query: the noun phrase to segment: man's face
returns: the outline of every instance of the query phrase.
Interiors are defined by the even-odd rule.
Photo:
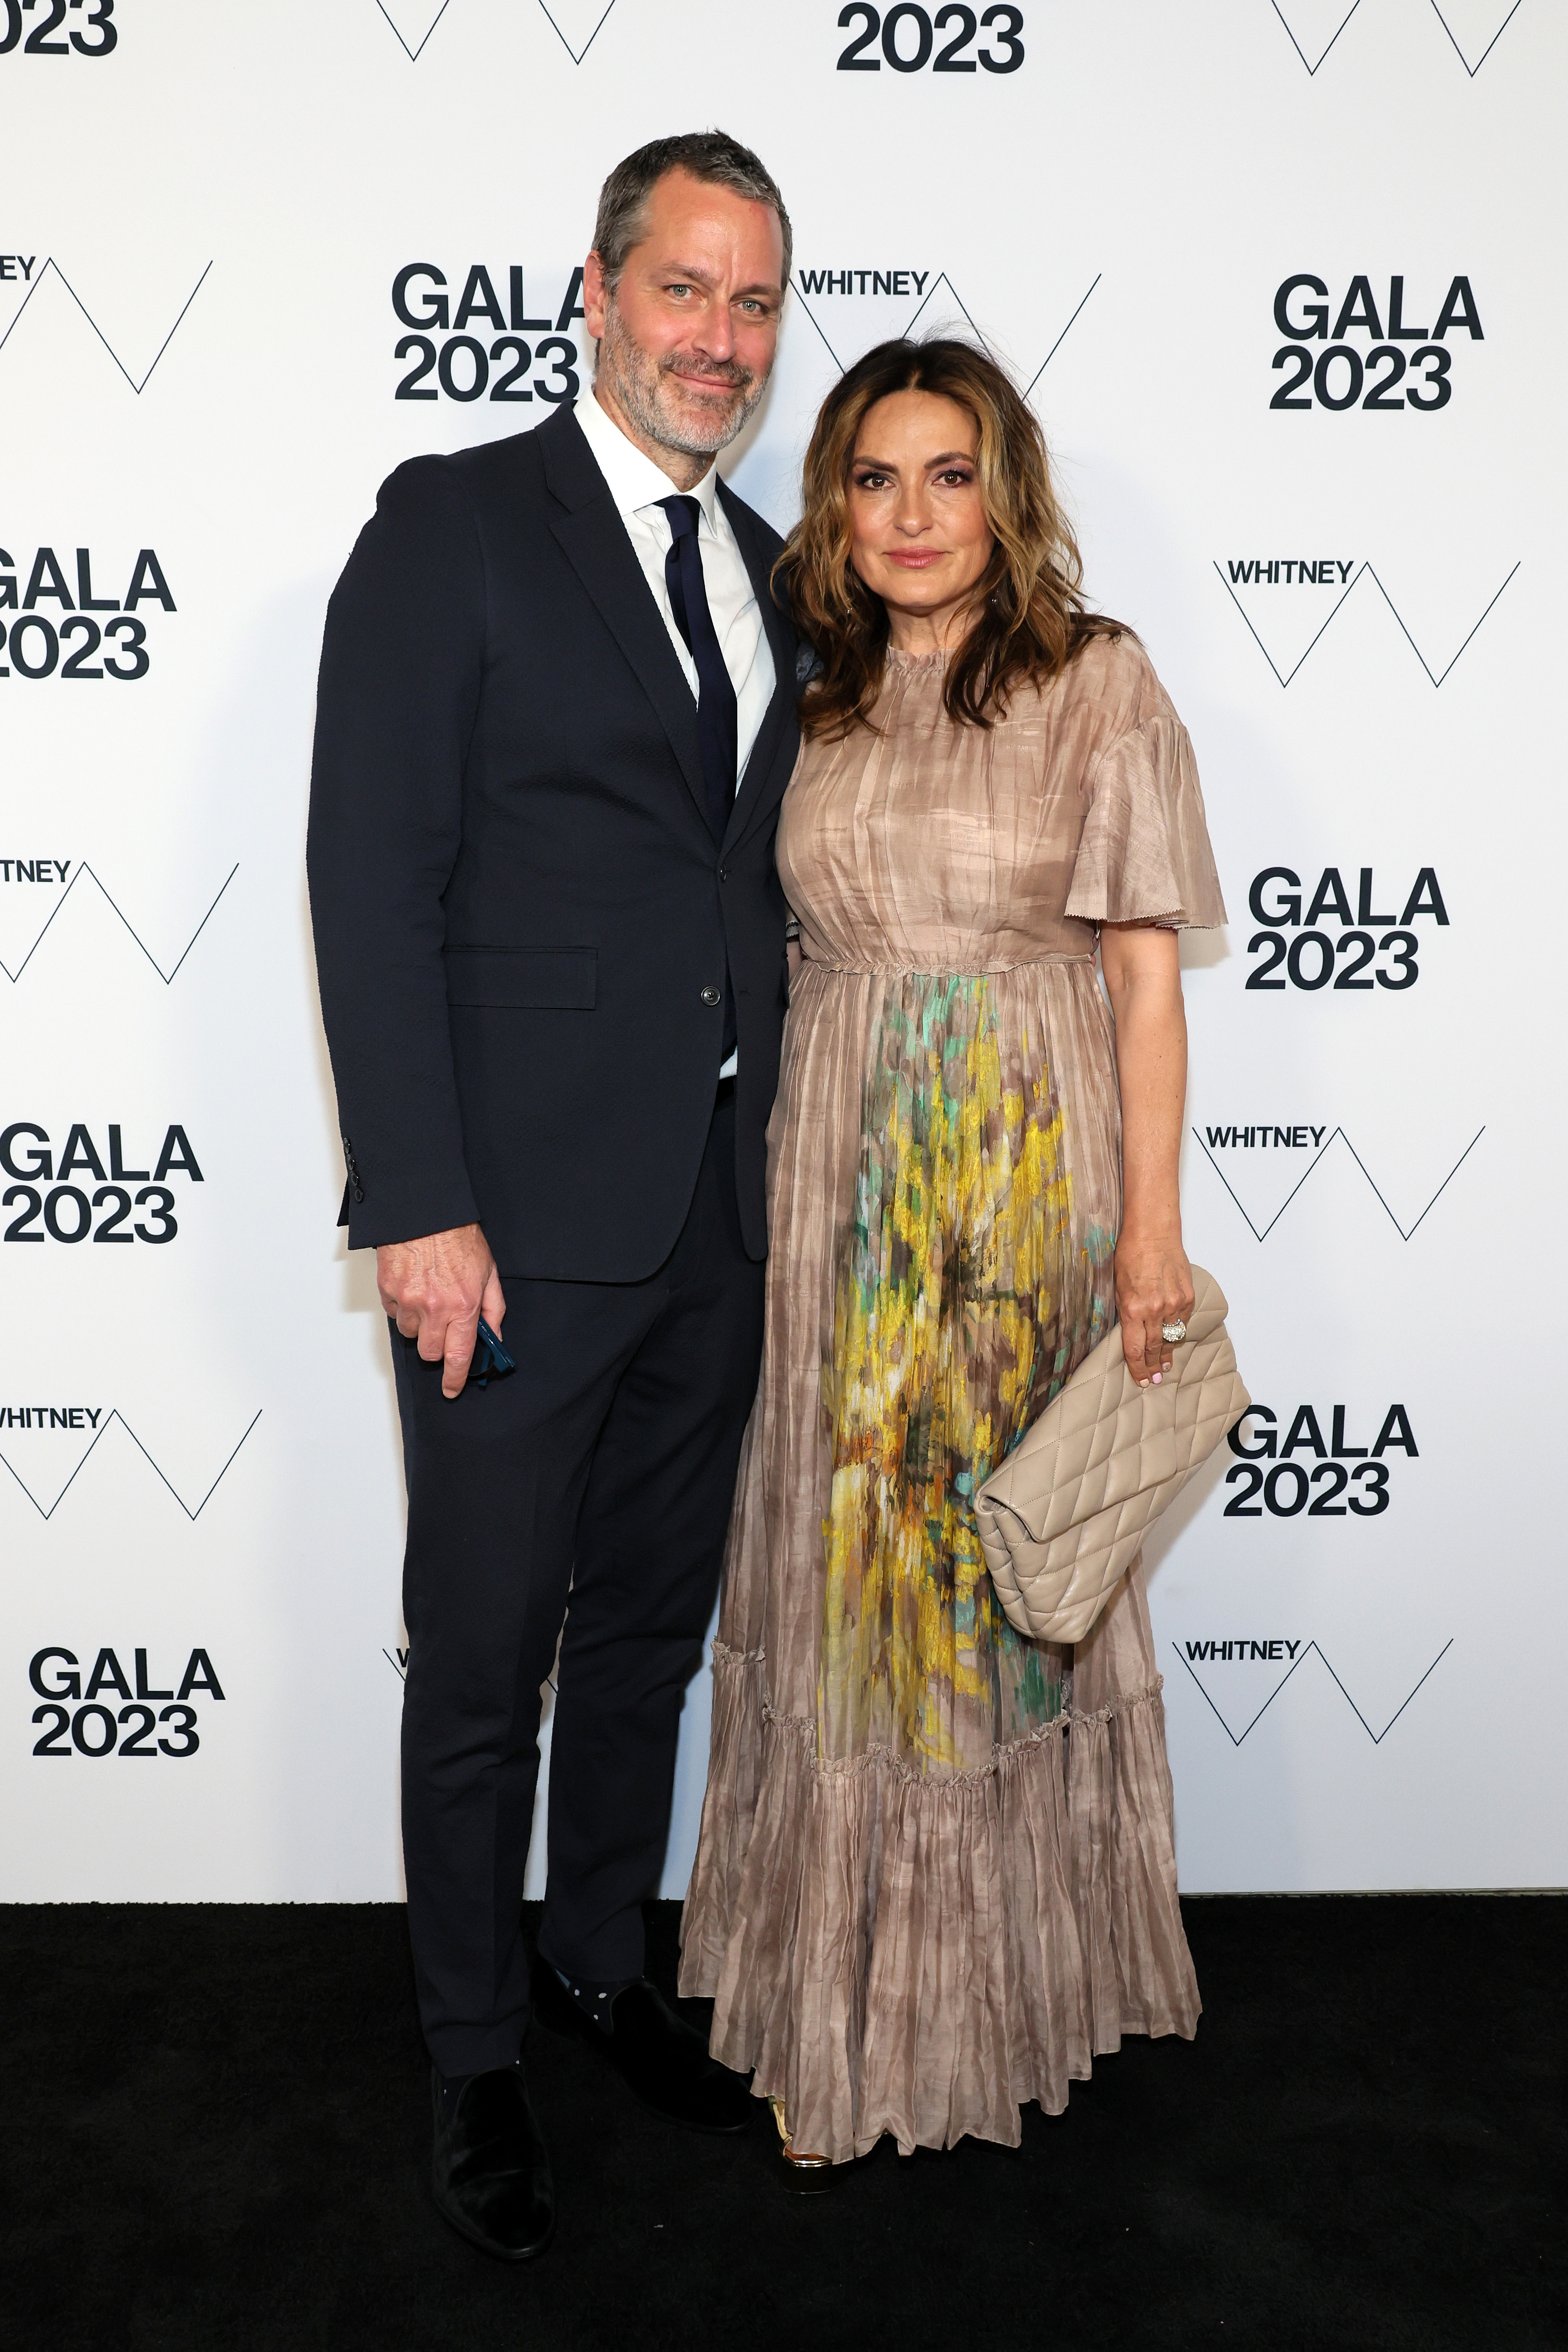
[[[607,289],[597,253],[589,256],[584,273],[585,325],[600,341],[598,385],[642,439],[689,457],[710,457],[732,441],[762,397],[773,362],[783,294],[783,236],[773,207],[673,170],[658,181],[648,202],[645,235],[629,254],[613,295]]]

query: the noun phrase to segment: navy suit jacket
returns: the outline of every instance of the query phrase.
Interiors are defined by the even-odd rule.
[[[776,1085],[784,998],[784,898],[773,859],[779,803],[797,751],[797,636],[770,585],[779,537],[722,484],[719,491],[758,593],[777,679],[721,844],[708,823],[694,699],[619,515],[574,415],[563,409],[536,430],[456,454],[411,459],[388,478],[330,603],[320,679],[307,857],[318,971],[349,1174],[346,1207],[351,1247],[403,1241],[479,1220],[503,1275],[627,1282],[653,1273],[673,1247],[689,1205],[713,1108],[728,971],[739,1031],[735,1182],[747,1251],[765,1255],[764,1131]]]

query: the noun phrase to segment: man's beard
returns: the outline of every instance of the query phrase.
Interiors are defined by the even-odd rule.
[[[739,397],[733,405],[721,405],[710,394],[696,394],[708,414],[677,415],[667,394],[667,378],[680,378],[690,363],[674,353],[657,362],[634,341],[612,295],[605,301],[605,328],[599,357],[616,399],[630,421],[658,446],[689,457],[711,457],[735,439],[763,398],[767,384],[735,362],[703,362],[701,373],[731,382]]]

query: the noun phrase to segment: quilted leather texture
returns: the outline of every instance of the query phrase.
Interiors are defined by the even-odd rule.
[[[1120,1326],[1096,1347],[975,1496],[980,1539],[998,1598],[1011,1622],[1028,1637],[1069,1643],[1084,1640],[1152,1524],[1249,1404],[1225,1323],[1227,1303],[1213,1276],[1194,1265],[1194,1302],[1184,1339],[1173,1349],[1173,1368],[1158,1387],[1141,1388],[1124,1362]]]

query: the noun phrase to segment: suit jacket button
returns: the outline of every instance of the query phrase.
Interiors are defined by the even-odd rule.
[[[721,1002],[721,991],[710,984],[703,987],[700,992],[701,1000],[708,1006],[717,1006]]]
[[[721,883],[727,882],[729,878],[729,871],[725,866],[721,865],[718,869],[718,877]]]

